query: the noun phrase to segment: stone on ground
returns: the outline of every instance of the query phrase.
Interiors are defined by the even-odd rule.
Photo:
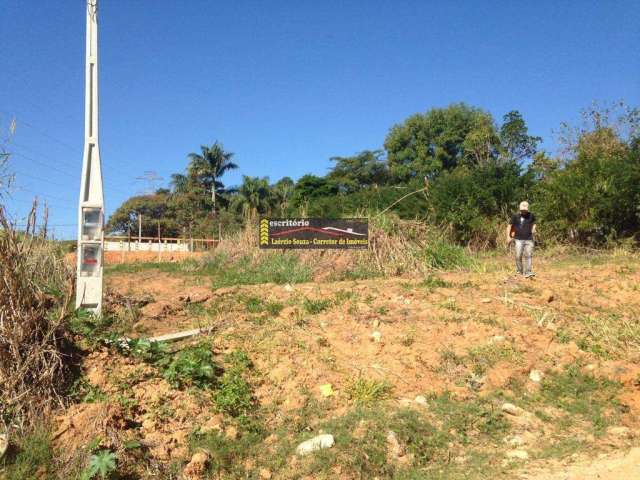
[[[319,450],[332,447],[335,443],[333,435],[329,434],[322,434],[317,436],[299,444],[296,449],[296,453],[301,456],[304,456]]]

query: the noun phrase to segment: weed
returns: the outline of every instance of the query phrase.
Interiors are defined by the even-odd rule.
[[[389,397],[392,391],[393,387],[390,383],[385,380],[368,379],[363,377],[357,377],[348,384],[345,391],[351,400],[358,404],[371,404],[385,399]]]
[[[438,239],[429,244],[423,251],[424,262],[428,268],[439,270],[469,269],[476,265],[476,260],[470,257],[462,247],[452,244],[440,239]]]
[[[81,473],[80,478],[82,480],[89,480],[97,478],[104,479],[111,478],[116,471],[117,467],[117,458],[115,454],[109,450],[103,449],[92,455],[88,467]]]
[[[85,377],[79,377],[74,382],[70,388],[68,393],[70,400],[80,403],[91,403],[100,402],[106,400],[107,396],[100,388],[89,383]]]
[[[640,352],[640,323],[637,319],[616,313],[608,313],[597,317],[589,315],[579,317],[581,338],[576,342],[582,350],[590,351],[601,358],[620,358],[631,351]]]
[[[7,452],[7,457],[0,464],[0,470],[3,480],[20,480],[36,478],[53,479],[55,470],[53,466],[55,456],[49,431],[43,428],[39,428],[27,434],[17,438],[16,452]]]
[[[384,273],[371,266],[362,264],[358,264],[336,276],[332,276],[332,280],[338,281],[345,280],[363,280],[381,277]]]
[[[416,331],[415,327],[411,327],[401,338],[400,341],[403,346],[408,347],[412,346],[414,344],[416,335]]]
[[[334,296],[334,301],[335,305],[340,305],[348,301],[352,301],[357,299],[357,293],[352,291],[344,290],[338,290]]]
[[[574,417],[580,417],[591,422],[596,433],[602,433],[616,415],[622,407],[615,397],[621,387],[620,383],[605,378],[601,378],[582,372],[580,364],[574,364],[566,367],[564,372],[547,375],[542,382],[540,395],[543,401],[566,412],[570,420]]]
[[[219,383],[218,388],[214,394],[214,401],[218,409],[222,412],[235,417],[248,414],[253,405],[253,397],[251,388],[238,370],[230,369],[224,373]]]
[[[216,374],[219,369],[214,360],[212,351],[208,343],[204,342],[197,345],[187,347],[178,353],[167,365],[163,373],[164,378],[176,388],[182,388],[192,386],[203,389],[213,387],[216,382]]]
[[[259,455],[258,449],[263,445],[263,441],[266,436],[266,431],[258,421],[254,420],[250,423],[241,423],[239,427],[244,427],[236,439],[231,439],[218,432],[209,432],[205,433],[195,432],[189,438],[189,444],[192,451],[203,449],[210,453],[208,471],[217,478],[250,478],[245,469],[245,459],[255,459]]]
[[[150,363],[156,363],[165,359],[168,353],[168,347],[166,343],[162,342],[151,341],[147,339],[142,338],[138,339],[128,339],[126,345],[131,355],[144,361]]]
[[[313,299],[305,298],[303,301],[303,308],[306,313],[311,315],[318,314],[324,311],[330,307],[332,303],[330,299],[319,299],[315,300]]]
[[[455,431],[459,437],[458,441],[464,444],[469,444],[473,435],[476,431],[494,440],[499,440],[509,428],[509,424],[498,409],[488,400],[476,397],[463,402],[455,400],[451,393],[445,392],[441,394],[432,396],[428,399],[430,408],[435,416],[443,423],[443,431]]]
[[[266,313],[273,317],[278,316],[281,311],[285,306],[281,303],[277,302],[265,301],[258,297],[252,296],[248,296],[244,300],[245,307],[248,313],[258,314],[267,312]]]
[[[469,349],[467,357],[472,365],[473,372],[477,375],[483,375],[487,369],[491,368],[499,361],[504,361],[519,362],[521,357],[519,352],[510,344],[506,343],[498,344],[482,345]]]
[[[461,308],[457,305],[457,301],[454,297],[450,297],[443,301],[440,305],[441,307],[455,312],[459,312]]]
[[[453,285],[449,282],[440,278],[440,277],[432,275],[428,275],[428,276],[418,283],[417,286],[431,291],[437,288],[449,288]]]

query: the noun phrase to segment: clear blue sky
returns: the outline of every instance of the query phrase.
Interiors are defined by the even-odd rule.
[[[381,147],[389,127],[416,112],[461,101],[489,110],[498,121],[509,109],[521,110],[533,134],[544,136],[546,149],[554,150],[553,132],[562,121],[577,122],[580,110],[592,102],[625,99],[630,105],[640,106],[640,1],[373,1],[310,1],[100,0],[100,137],[108,214],[126,198],[147,187],[135,178],[152,169],[166,179],[186,166],[186,154],[218,139],[235,155],[241,169],[224,178],[225,184],[238,184],[242,174],[268,176],[274,180],[286,175],[296,178],[306,173],[326,174],[330,157]],[[19,218],[25,216],[28,201],[36,193],[49,198],[52,208],[50,221],[59,237],[74,238],[83,138],[85,1],[0,0],[0,124],[4,129],[13,115],[17,118],[13,162],[18,187],[7,209]]]

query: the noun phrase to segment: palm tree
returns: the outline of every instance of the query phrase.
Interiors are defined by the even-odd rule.
[[[274,204],[278,206],[280,211],[280,215],[283,217],[288,206],[294,189],[295,183],[290,177],[284,177],[281,179],[272,186],[271,191]]]
[[[233,153],[229,152],[225,152],[222,144],[216,141],[211,147],[201,146],[201,154],[193,153],[189,153],[190,164],[188,168],[188,177],[195,180],[199,184],[207,191],[211,191],[212,211],[214,215],[216,211],[216,196],[226,192],[224,185],[219,179],[228,171],[239,167],[232,161]]]
[[[268,178],[261,178],[257,177],[243,176],[243,183],[237,190],[234,200],[235,207],[242,210],[243,214],[249,219],[259,213],[266,213],[270,207],[270,190]]]
[[[172,174],[171,177],[170,183],[172,187],[174,193],[178,194],[187,193],[189,184],[189,179],[186,175],[180,174]]]

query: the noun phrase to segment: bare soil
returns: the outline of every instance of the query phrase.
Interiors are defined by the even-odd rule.
[[[637,448],[623,454],[636,443],[640,414],[640,339],[616,342],[622,334],[604,329],[599,331],[608,350],[605,355],[593,345],[599,338],[586,337],[579,319],[591,316],[614,318],[618,323],[637,322],[640,305],[640,263],[637,258],[625,257],[592,262],[587,259],[542,259],[537,263],[538,275],[530,281],[510,274],[511,265],[502,259],[488,261],[477,272],[445,272],[437,274],[440,284],[420,278],[396,278],[289,285],[246,285],[212,290],[208,277],[146,270],[136,273],[114,273],[107,277],[107,290],[127,298],[148,298],[131,327],[130,336],[151,336],[203,326],[212,327],[211,342],[217,355],[237,350],[246,351],[255,365],[255,395],[260,406],[276,412],[294,412],[304,406],[310,396],[323,401],[320,385],[332,385],[335,416],[347,411],[353,403],[345,392],[354,378],[378,379],[392,384],[393,400],[399,405],[412,403],[414,398],[448,391],[461,400],[476,394],[489,396],[499,390],[509,391],[514,381],[521,382],[529,392],[540,388],[539,382],[531,380],[534,371],[546,375],[578,362],[585,371],[623,383],[617,399],[625,407],[618,426],[629,428],[623,435],[613,433],[597,438],[584,434],[590,449],[565,458],[535,459],[505,476],[535,480],[640,478],[640,454]],[[151,457],[159,462],[189,461],[187,437],[197,427],[234,435],[225,417],[212,411],[206,397],[175,389],[134,359],[115,355],[105,348],[87,356],[82,367],[88,381],[111,398],[126,393],[132,400],[129,412],[108,402],[76,404],[58,419],[57,441],[71,451],[84,445],[97,435],[122,442],[134,435],[148,445]],[[525,440],[525,449],[532,451],[552,428],[533,419],[515,428]],[[252,297],[281,306],[277,315],[252,311],[246,307]],[[455,359],[484,363],[476,375],[469,364],[458,364]],[[275,412],[267,424],[275,428],[283,415]],[[273,478],[294,478],[275,472]]]

